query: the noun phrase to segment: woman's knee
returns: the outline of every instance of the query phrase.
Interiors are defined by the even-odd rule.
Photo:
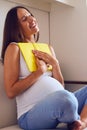
[[[73,112],[75,112],[75,110],[78,110],[78,102],[76,98],[73,93],[72,93],[68,91],[62,91],[60,92],[61,96],[61,103],[65,104],[64,105],[64,107],[67,111],[67,108],[71,110]]]
[[[61,107],[62,113],[61,120],[59,121],[63,121],[68,122],[71,121],[69,122],[74,121],[78,119],[79,119],[78,110],[78,102],[76,98],[73,93],[66,91],[62,92],[60,92],[61,94],[61,101],[62,109]]]

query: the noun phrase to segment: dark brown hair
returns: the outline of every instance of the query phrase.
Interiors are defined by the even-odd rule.
[[[12,42],[23,42],[24,41],[24,37],[22,33],[21,28],[20,28],[18,19],[17,14],[17,9],[20,8],[26,9],[30,14],[34,17],[32,13],[26,8],[22,6],[18,6],[14,7],[8,11],[5,21],[4,29],[3,34],[3,42],[1,55],[2,61],[3,63],[4,59],[5,51],[8,45]],[[37,42],[39,38],[39,32],[36,34],[34,34],[35,42]]]

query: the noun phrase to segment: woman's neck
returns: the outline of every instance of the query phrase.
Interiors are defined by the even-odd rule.
[[[29,38],[25,38],[24,41],[27,42],[35,43],[35,41],[34,36],[30,36]]]

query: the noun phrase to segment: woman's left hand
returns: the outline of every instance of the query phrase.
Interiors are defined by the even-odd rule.
[[[57,63],[58,63],[57,59],[51,55],[47,53],[36,50],[33,50],[34,55],[38,58],[42,60],[47,64],[49,64],[53,66]]]

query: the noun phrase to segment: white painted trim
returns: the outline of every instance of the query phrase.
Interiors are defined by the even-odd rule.
[[[62,3],[73,7],[75,6],[75,0],[54,0],[54,1]]]

